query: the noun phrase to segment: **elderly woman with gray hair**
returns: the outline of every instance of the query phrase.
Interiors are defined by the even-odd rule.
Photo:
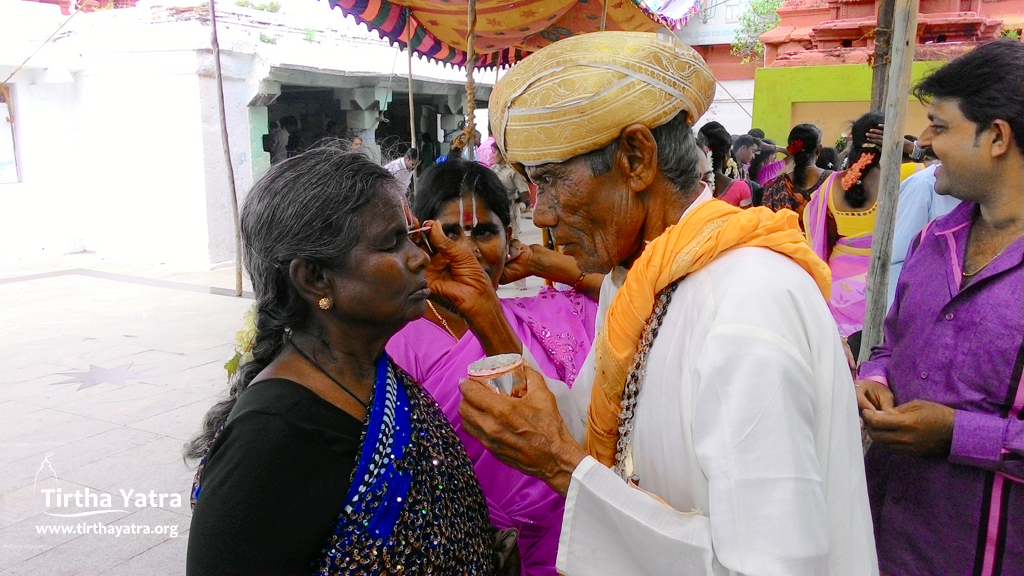
[[[211,408],[204,421],[202,431],[187,447],[187,456],[201,460],[196,474],[186,571],[189,576],[325,574],[488,574],[494,572],[495,529],[489,524],[485,502],[463,447],[433,400],[386,356],[385,343],[408,322],[424,314],[429,292],[424,274],[429,257],[411,241],[400,189],[388,172],[357,153],[322,147],[275,165],[250,193],[240,215],[246,263],[256,295],[257,313],[253,360],[242,366],[231,383],[228,398]]]

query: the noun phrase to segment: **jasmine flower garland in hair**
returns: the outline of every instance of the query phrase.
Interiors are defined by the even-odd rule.
[[[727,168],[724,174],[732,178],[739,178],[739,167],[735,159],[730,157],[727,161]]]
[[[235,337],[234,355],[224,366],[230,379],[241,365],[250,361],[253,359],[252,350],[255,340],[256,328],[255,322],[256,314],[256,305],[255,303],[243,314],[243,327],[236,332]]]

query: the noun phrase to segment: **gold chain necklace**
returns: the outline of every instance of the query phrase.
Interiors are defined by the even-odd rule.
[[[982,271],[996,259],[1000,256],[1016,241],[1017,237],[1013,237],[996,255],[983,265],[979,268],[973,272],[969,273],[964,270],[962,273],[963,277],[968,278],[974,276],[978,274]]]
[[[459,340],[447,322],[439,313],[433,304],[433,303],[428,300],[426,302],[428,306],[435,316],[441,323],[444,329],[457,341]]]

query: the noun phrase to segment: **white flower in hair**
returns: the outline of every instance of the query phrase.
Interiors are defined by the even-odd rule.
[[[739,166],[734,158],[730,157],[727,162],[727,167],[725,175],[734,178],[738,178],[739,174]]]

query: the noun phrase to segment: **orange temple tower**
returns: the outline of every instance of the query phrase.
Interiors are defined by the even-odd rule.
[[[765,65],[770,67],[811,66],[834,64],[862,64],[871,62],[875,48],[874,36],[879,0],[786,0],[778,11],[781,21],[779,26],[761,36],[765,49]],[[999,38],[1003,31],[1014,30],[1019,32],[1024,24],[1024,0],[921,0],[917,26],[915,60],[946,60],[968,50],[979,42]]]

